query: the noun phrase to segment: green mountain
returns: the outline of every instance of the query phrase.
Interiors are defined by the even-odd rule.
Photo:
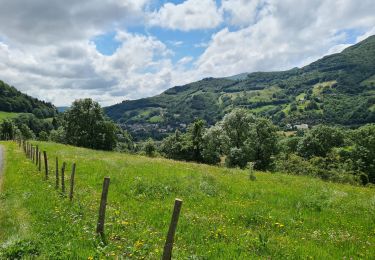
[[[29,96],[20,92],[15,88],[11,86],[0,80],[0,111],[6,112],[27,113],[34,113],[37,117],[42,118],[52,117],[56,112],[56,108],[50,103],[45,102]]]
[[[352,126],[375,122],[375,36],[371,36],[365,40],[346,49],[340,53],[327,56],[302,68],[295,68],[287,71],[271,72],[258,72],[225,78],[208,78],[187,85],[174,87],[157,96],[135,100],[127,101],[105,108],[107,114],[138,138],[149,136],[160,138],[178,128],[183,128],[197,118],[202,118],[212,125],[222,118],[224,114],[236,107],[244,107],[256,114],[271,118],[273,122],[286,129],[293,125],[304,124],[312,125],[320,123],[345,125]]]

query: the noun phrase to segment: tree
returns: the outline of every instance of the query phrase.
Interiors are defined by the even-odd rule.
[[[16,127],[12,121],[10,120],[4,120],[1,124],[1,128],[0,126],[1,132],[1,140],[11,140],[15,138],[16,131]]]
[[[276,153],[277,141],[277,129],[268,119],[260,118],[256,118],[243,109],[237,109],[225,116],[222,122],[223,133],[225,136],[223,144],[223,150],[225,155],[227,155],[226,164],[231,167],[237,166],[244,168],[250,162],[254,162],[254,169],[266,169],[271,163],[271,156]]]
[[[168,158],[179,160],[193,161],[194,159],[194,148],[192,140],[192,134],[189,132],[185,134],[183,134],[177,129],[174,134],[167,137],[162,141],[161,147],[160,151]],[[191,128],[191,126],[188,127]]]
[[[19,129],[23,139],[35,139],[35,135],[33,131],[28,127],[29,126],[25,124],[21,124],[19,127]]]
[[[336,127],[332,127],[323,125],[319,125],[314,127],[299,141],[297,149],[298,154],[306,158],[310,158],[316,156],[324,157],[330,152],[333,147],[341,147],[344,143],[344,135],[342,131]]]
[[[202,138],[202,143],[203,141],[202,148],[202,154],[203,160],[205,163],[212,164],[216,164],[220,162],[220,159],[222,152],[221,146],[224,141],[223,130],[220,124],[216,124],[218,125],[213,126],[206,131]]]
[[[240,149],[243,145],[250,135],[250,127],[249,129],[250,124],[254,122],[255,120],[254,116],[248,113],[248,111],[244,109],[235,109],[224,117],[221,124],[224,132],[227,137],[227,142],[224,147],[227,153],[230,148],[235,147]]]
[[[355,142],[353,154],[356,166],[360,170],[367,174],[368,178],[371,183],[375,183],[375,124],[370,124],[360,128],[354,132],[354,142]]]
[[[117,136],[117,143],[116,150],[122,152],[127,152],[134,151],[135,147],[132,137],[128,132],[118,127],[116,134]]]
[[[116,137],[116,127],[114,123],[104,118],[104,115],[99,103],[95,102],[91,99],[82,99],[74,101],[70,109],[65,114],[65,122],[66,140],[68,144],[95,149],[109,150],[113,150],[116,145],[117,140]]]
[[[251,147],[255,150],[254,153],[254,158],[252,158],[252,161],[255,162],[254,169],[265,169],[269,167],[271,163],[271,159],[272,155],[276,154],[277,150],[277,141],[278,143],[277,129],[272,123],[272,122],[267,119],[261,118],[257,118],[252,128],[253,134],[252,133],[253,139],[250,139],[245,143],[250,146],[247,150],[250,150]]]
[[[46,131],[41,131],[39,134],[38,140],[39,139],[41,141],[47,141],[49,140],[49,136],[48,133],[44,132]]]
[[[188,127],[188,134],[190,135],[186,136],[191,140],[192,146],[193,156],[192,160],[193,160],[197,162],[202,162],[203,160],[202,152],[203,148],[203,136],[205,129],[204,124],[205,126],[205,122],[203,120],[199,119],[193,123]]]
[[[143,149],[147,156],[151,157],[155,156],[156,148],[155,144],[153,140],[154,139],[149,138],[144,145]]]
[[[54,130],[51,131],[50,136],[50,140],[54,142],[61,143],[66,143],[66,135],[65,130],[61,125],[58,129]]]

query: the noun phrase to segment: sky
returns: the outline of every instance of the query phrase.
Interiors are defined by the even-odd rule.
[[[325,55],[339,52],[345,48],[375,34],[375,0],[183,0],[164,1],[156,0],[0,0],[0,79],[28,94],[59,106],[66,106],[76,99],[89,97],[106,106],[130,99],[136,99],[156,95],[173,86],[186,84],[207,77],[226,77],[246,72],[284,70],[305,65]]]

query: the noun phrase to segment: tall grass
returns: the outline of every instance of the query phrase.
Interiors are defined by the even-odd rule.
[[[295,258],[337,259],[345,257],[375,259],[375,189],[329,183],[313,178],[292,176],[275,173],[255,172],[256,180],[251,182],[247,172],[243,171],[175,161],[109,152],[96,151],[51,143],[37,143],[49,154],[51,175],[48,181],[43,181],[43,176],[14,143],[3,143],[6,148],[6,162],[3,189],[0,195],[0,239],[3,255],[15,252],[26,255],[35,254],[42,258],[64,259],[69,258],[91,258],[112,257],[160,259],[172,211],[174,198],[181,198],[184,202],[177,230],[173,255],[175,259],[212,259]],[[72,203],[54,188],[54,160],[56,156],[68,163],[68,178],[73,161],[77,163],[75,197]],[[105,229],[107,243],[103,243],[96,235],[95,231],[102,183],[105,176],[111,176]],[[24,252],[20,249],[31,245],[32,250]]]

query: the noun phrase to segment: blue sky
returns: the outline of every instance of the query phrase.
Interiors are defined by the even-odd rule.
[[[375,0],[329,0],[290,0],[286,1],[272,0],[138,0],[66,0],[62,5],[60,0],[35,0],[31,1],[17,0],[0,0],[0,79],[5,81],[30,95],[52,102],[59,106],[68,105],[77,98],[90,97],[107,106],[128,99],[135,99],[155,95],[173,86],[185,84],[207,77],[225,77],[245,72],[283,70],[305,65],[328,54],[335,53],[375,33]]]

